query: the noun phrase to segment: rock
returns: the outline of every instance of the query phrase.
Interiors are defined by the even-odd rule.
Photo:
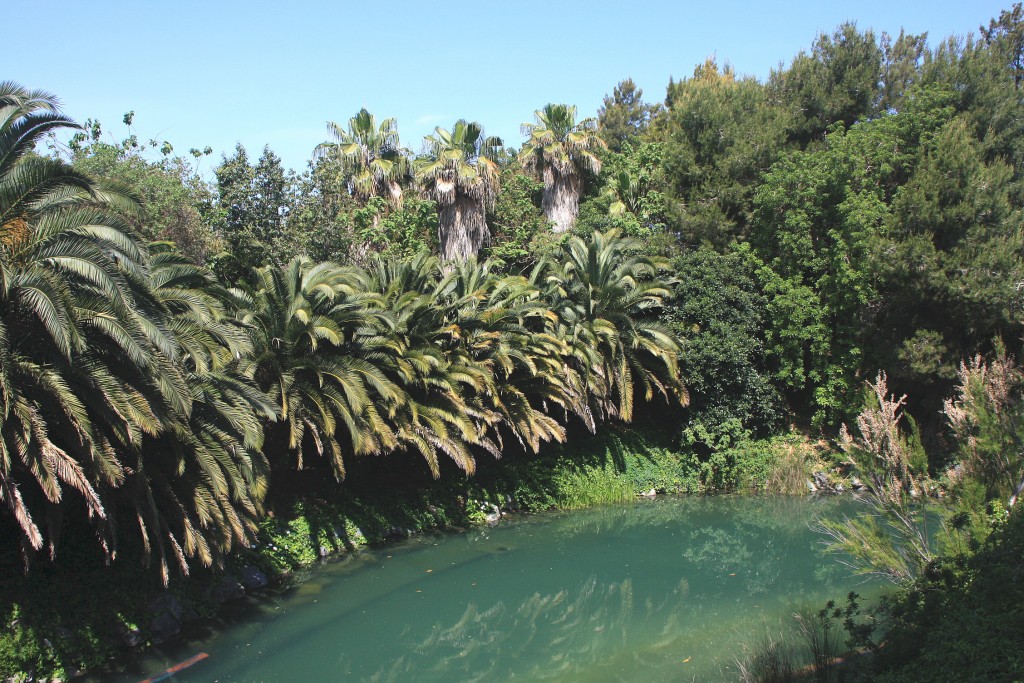
[[[164,592],[151,601],[149,608],[150,612],[156,615],[166,612],[171,614],[176,618],[181,618],[184,612],[184,608],[176,596],[168,592]]]
[[[653,488],[648,491],[641,493],[641,497],[651,498],[655,498],[657,494],[656,490]]]
[[[844,492],[846,490],[845,489],[842,484],[836,484],[834,488],[835,492],[840,493]]]
[[[141,646],[145,641],[142,632],[138,629],[129,629],[122,626],[121,641],[124,646],[128,648],[135,648]]]
[[[151,619],[150,626],[150,632],[153,641],[157,643],[167,640],[175,636],[180,632],[182,621],[169,612],[163,612]]]
[[[866,488],[863,482],[857,477],[853,477],[851,480],[851,486],[854,491],[860,491]]]
[[[812,480],[807,480],[806,483],[810,492],[813,493],[817,492],[817,489],[815,485]]]
[[[166,592],[160,595],[150,603],[149,608],[152,615],[149,625],[149,631],[154,642],[162,642],[180,633],[184,609],[180,601],[173,594]]]
[[[814,483],[817,489],[821,491],[828,491],[831,487],[827,475],[823,472],[815,472],[813,475]]]
[[[224,576],[219,584],[214,587],[210,592],[210,596],[214,601],[222,603],[231,600],[240,598],[245,595],[245,589],[239,581],[231,576]]]
[[[265,573],[254,567],[250,566],[246,566],[241,569],[240,576],[240,581],[245,589],[248,591],[264,588],[270,583]]]

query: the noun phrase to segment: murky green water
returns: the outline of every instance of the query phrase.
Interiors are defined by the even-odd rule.
[[[579,512],[533,516],[466,533],[420,537],[398,546],[364,552],[314,571],[309,580],[285,594],[238,607],[249,612],[243,621],[220,632],[209,630],[137,662],[123,680],[139,681],[202,651],[210,657],[173,676],[174,681],[504,681],[510,679],[564,681],[729,680],[744,646],[804,608],[819,609],[830,598],[842,600],[850,589],[867,592],[835,559],[822,555],[819,538],[808,527],[817,518],[856,512],[852,500],[832,498],[709,497],[665,499]]]

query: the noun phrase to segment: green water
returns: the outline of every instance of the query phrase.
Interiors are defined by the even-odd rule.
[[[822,555],[819,537],[808,528],[816,518],[855,513],[855,502],[836,498],[711,497],[666,499],[570,513],[536,515],[461,534],[429,535],[383,549],[364,551],[316,570],[307,580],[284,594],[234,607],[246,614],[228,629],[205,627],[186,640],[134,664],[122,680],[140,680],[202,651],[210,656],[171,678],[176,681],[504,681],[509,679],[563,681],[656,681],[727,680],[735,676],[735,659],[767,629],[776,633],[799,609],[820,609],[828,599],[842,600],[850,589],[871,593],[833,558]]]

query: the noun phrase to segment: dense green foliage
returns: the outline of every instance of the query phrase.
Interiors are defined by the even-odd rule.
[[[1022,375],[1011,357],[1021,352],[1024,216],[1024,13],[1018,3],[970,36],[929,43],[925,36],[876,34],[845,23],[760,81],[709,60],[667,87],[663,104],[648,104],[629,78],[617,84],[595,121],[560,103],[538,108],[518,151],[464,119],[427,137],[425,154],[415,158],[399,142],[398,123],[361,110],[317,148],[307,170],[287,172],[269,147],[253,162],[241,145],[221,159],[208,183],[197,170],[208,149],[177,158],[167,143],[141,143],[131,127],[121,143],[103,142],[98,121],[79,127],[61,115],[52,94],[0,83],[0,530],[0,555],[60,578],[68,567],[57,548],[66,541],[120,567],[127,557],[158,568],[156,583],[199,569],[223,567],[279,525],[269,513],[306,520],[297,533],[315,535],[313,516],[332,509],[367,534],[383,504],[350,501],[343,480],[371,456],[388,462],[379,482],[360,484],[361,496],[410,476],[459,483],[461,493],[429,499],[403,488],[416,527],[464,522],[479,511],[437,500],[505,495],[532,509],[589,505],[653,490],[804,489],[808,470],[830,469],[833,481],[860,480],[874,503],[872,514],[829,532],[908,587],[893,613],[897,629],[916,634],[940,603],[925,596],[940,580],[953,606],[986,571],[971,553],[1003,558],[1016,541],[1019,513],[994,523],[1022,492]],[[657,449],[628,445],[629,435],[578,437],[656,410],[662,419]],[[56,666],[28,620],[0,648],[0,660]],[[930,516],[910,495],[939,491],[949,495],[940,542],[921,530]],[[503,455],[502,470],[476,488],[464,478]],[[275,570],[311,559],[307,549],[270,563]],[[834,439],[847,460],[807,443]],[[786,436],[786,426],[811,434],[811,440]],[[53,155],[33,151],[47,138]]]
[[[1024,675],[1024,659],[1021,655],[1024,639],[1020,631],[1020,607],[1024,599],[1019,579],[1020,559],[1024,553],[1024,516],[1018,513],[997,523],[996,529],[973,556],[946,558],[933,564],[911,590],[897,595],[888,607],[892,622],[878,669],[882,672],[875,680],[891,682],[936,680],[979,681],[1018,680]]]
[[[119,142],[104,142],[101,123],[89,120],[69,141],[67,151],[68,160],[74,168],[90,176],[117,183],[141,201],[142,211],[135,218],[127,217],[136,233],[147,241],[173,241],[182,253],[199,264],[223,249],[215,230],[216,216],[215,192],[203,180],[197,171],[203,157],[212,154],[212,148],[190,150],[191,160],[174,155],[170,144],[153,139],[141,142],[133,129],[134,114],[130,112],[123,117],[128,135]],[[160,157],[155,160],[147,159],[147,151],[160,149]]]

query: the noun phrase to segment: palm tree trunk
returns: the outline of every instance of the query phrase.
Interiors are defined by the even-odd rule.
[[[387,186],[387,193],[386,197],[389,203],[396,209],[401,210],[403,203],[403,192],[400,184],[395,181],[390,181]]]
[[[441,258],[445,261],[457,260],[463,261],[476,256],[489,237],[484,207],[481,201],[461,193],[457,193],[454,202],[441,208],[439,214],[439,235]]]
[[[562,174],[549,165],[544,171],[544,192],[542,202],[542,209],[546,218],[553,223],[553,232],[562,233],[571,229],[575,224],[579,209],[579,199],[582,191],[581,179],[577,173]]]

